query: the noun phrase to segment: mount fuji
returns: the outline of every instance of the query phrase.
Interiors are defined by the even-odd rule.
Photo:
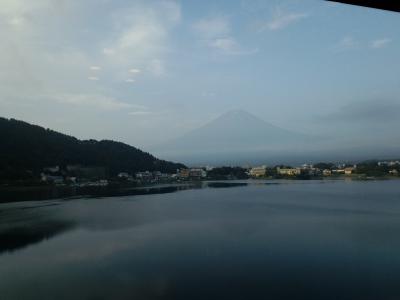
[[[201,163],[205,162],[214,163],[219,162],[224,163],[244,161],[253,161],[257,157],[285,152],[289,149],[297,149],[306,145],[316,139],[308,135],[287,130],[273,125],[243,110],[234,110],[223,114],[210,122],[199,128],[193,130],[180,137],[149,149],[164,158],[175,159],[179,159],[189,163]]]

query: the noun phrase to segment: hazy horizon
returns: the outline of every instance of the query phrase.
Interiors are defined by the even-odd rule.
[[[376,148],[389,152],[399,146],[400,74],[398,55],[400,48],[400,16],[396,13],[313,0],[297,1],[126,1],[96,1],[4,0],[0,6],[1,33],[4,41],[0,46],[0,76],[2,84],[0,91],[0,110],[3,117],[20,119],[84,139],[114,139],[145,150],[155,145],[174,140],[234,109],[244,110],[269,123],[288,130],[327,137],[341,144],[350,143],[354,149],[366,148],[364,154]],[[341,145],[336,149],[347,149]]]
[[[383,143],[372,144],[369,136],[361,137],[357,140],[348,136],[341,136],[317,135],[279,127],[243,110],[233,110],[223,114],[205,125],[190,131],[175,139],[145,149],[157,156],[167,160],[178,161],[192,166],[201,165],[220,165],[291,164],[316,163],[322,161],[341,162],[339,161],[356,162],[373,159],[385,159],[398,157],[400,150],[400,145],[395,142],[389,144]],[[379,141],[380,137],[375,137],[374,142]]]

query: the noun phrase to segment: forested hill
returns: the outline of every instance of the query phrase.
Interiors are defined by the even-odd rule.
[[[158,171],[171,173],[175,173],[177,168],[182,168],[184,165],[157,159],[152,155],[136,148],[123,143],[107,140],[98,141],[94,140],[82,140],[48,129],[13,119],[0,118],[0,177],[9,177],[13,174],[17,175],[27,171],[35,173],[40,172],[44,167],[55,166],[65,166],[69,164],[78,164],[88,166],[97,166],[106,168],[110,176],[114,176],[119,172],[127,172],[134,173],[140,171]]]

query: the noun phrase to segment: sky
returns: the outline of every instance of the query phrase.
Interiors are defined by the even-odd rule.
[[[332,3],[320,0],[263,1],[257,0],[220,1],[86,0],[0,0],[0,116],[20,119],[84,139],[90,138],[119,140],[144,149],[174,138],[202,125],[231,109],[243,109],[277,126],[302,132],[332,136],[343,136],[385,143],[399,137],[400,117],[400,14],[396,13]]]

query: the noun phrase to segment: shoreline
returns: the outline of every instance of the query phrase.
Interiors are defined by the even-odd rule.
[[[223,179],[215,180],[211,179],[195,181],[185,181],[166,183],[147,184],[133,186],[121,185],[99,186],[84,186],[84,187],[64,185],[26,186],[0,186],[0,203],[22,202],[29,201],[39,201],[61,199],[86,198],[145,195],[169,193],[175,192],[183,190],[209,188],[218,188],[242,186],[254,183],[277,184],[280,182],[293,182],[297,181],[301,182],[314,181],[376,181],[399,180],[399,177],[371,177],[349,176],[330,176],[332,177],[312,178],[308,179],[290,178],[260,178],[238,179]]]

